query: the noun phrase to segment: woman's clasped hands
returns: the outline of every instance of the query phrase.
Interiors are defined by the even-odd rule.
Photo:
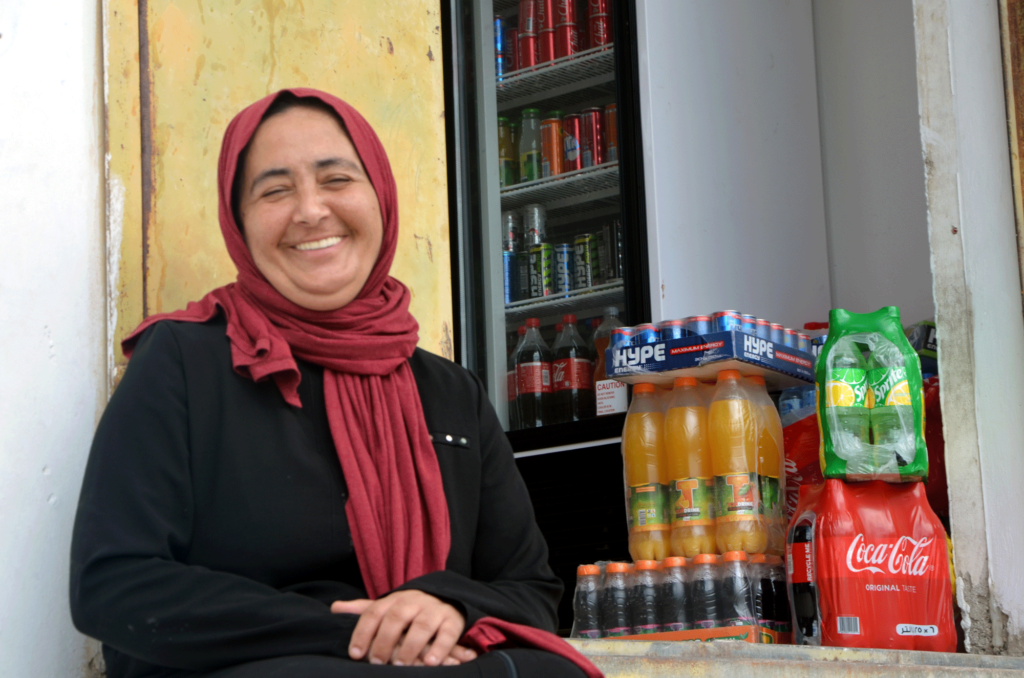
[[[421,666],[456,665],[476,659],[477,653],[457,644],[465,628],[465,618],[456,608],[426,593],[415,590],[402,590],[374,600],[363,599],[333,602],[331,612],[360,615],[349,645],[349,656],[355,660],[365,659],[373,664],[390,664],[402,666]]]

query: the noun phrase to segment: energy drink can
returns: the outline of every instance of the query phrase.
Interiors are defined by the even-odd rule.
[[[667,341],[675,339],[680,339],[688,335],[688,333],[684,326],[684,321],[680,319],[663,321],[658,324],[661,341]]]
[[[797,344],[798,340],[796,331],[790,328],[784,328],[783,335],[783,342],[784,346],[793,348],[797,348]]]
[[[712,332],[722,332],[740,329],[741,325],[741,316],[737,311],[731,310],[717,312],[712,315]]]
[[[559,244],[554,246],[555,268],[555,292],[558,294],[564,294],[570,292],[574,289],[573,285],[574,275],[574,250],[573,246],[566,244]]]
[[[756,336],[757,333],[756,328],[756,317],[748,314],[741,314],[741,326],[740,328],[743,333]]]
[[[563,171],[567,172],[582,169],[582,155],[581,150],[582,118],[580,114],[565,115],[562,121],[563,161]]]
[[[537,298],[551,295],[553,291],[554,253],[552,245],[547,243],[541,243],[530,248],[530,298]]]
[[[574,247],[575,253],[574,257],[575,270],[574,289],[582,289],[593,286],[598,270],[599,261],[596,237],[591,233],[577,235],[574,239]]]
[[[504,303],[509,304],[518,300],[517,296],[518,292],[518,264],[516,260],[516,253],[508,251],[502,251],[503,265],[504,293]]]
[[[756,337],[763,339],[770,340],[771,333],[769,320],[758,318],[756,321]]]
[[[514,211],[506,211],[501,213],[502,233],[502,242],[503,252],[515,252],[521,250],[522,240],[522,225],[520,217],[518,213]]]
[[[649,344],[657,344],[661,339],[660,334],[657,326],[653,324],[648,323],[639,325],[634,328],[634,345],[639,346]]]
[[[613,348],[627,347],[631,345],[634,334],[633,328],[629,327],[620,327],[612,330],[610,341],[610,346]]]
[[[563,173],[563,165],[564,153],[563,148],[561,111],[552,111],[541,123],[541,176],[547,178]]]
[[[546,241],[546,210],[542,204],[528,204],[523,207],[522,227],[525,238],[525,247],[527,250]]]
[[[517,271],[517,286],[518,284],[517,300],[525,300],[531,298],[530,272],[530,256],[528,251],[522,250],[516,253]]]
[[[686,320],[685,327],[690,333],[692,335],[703,336],[711,333],[712,329],[711,320],[710,316],[692,316]]]
[[[810,339],[809,335],[802,333],[797,333],[797,349],[804,352],[810,352]]]
[[[784,328],[781,324],[772,323],[770,326],[770,333],[769,340],[777,344],[783,344]]]

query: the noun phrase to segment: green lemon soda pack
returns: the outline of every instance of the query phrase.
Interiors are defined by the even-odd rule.
[[[898,308],[889,306],[872,313],[858,314],[839,309],[830,311],[828,337],[815,366],[818,419],[821,437],[820,459],[824,477],[854,481],[878,479],[890,482],[908,482],[926,480],[928,471],[927,452],[924,437],[924,409],[920,360],[904,334]]]

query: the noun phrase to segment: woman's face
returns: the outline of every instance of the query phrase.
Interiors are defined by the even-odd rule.
[[[373,269],[382,245],[383,225],[378,198],[354,146],[336,119],[323,111],[295,106],[262,122],[251,141],[245,164],[239,207],[245,241],[258,269],[283,297],[307,309],[325,311],[343,307],[359,294]]]

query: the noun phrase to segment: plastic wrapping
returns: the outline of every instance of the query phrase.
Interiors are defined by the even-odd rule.
[[[788,586],[798,644],[953,652],[956,648],[947,542],[943,527],[928,504],[923,483],[893,485],[879,481],[851,484],[832,479],[819,486],[803,486],[797,513],[790,528],[787,543]]]
[[[833,309],[830,314],[828,339],[816,364],[817,408],[821,439],[820,461],[824,477],[851,480],[883,479],[892,482],[920,481],[927,478],[928,464],[924,435],[924,408],[920,360],[902,332],[898,308],[890,306],[868,314],[854,314],[841,309]]]

